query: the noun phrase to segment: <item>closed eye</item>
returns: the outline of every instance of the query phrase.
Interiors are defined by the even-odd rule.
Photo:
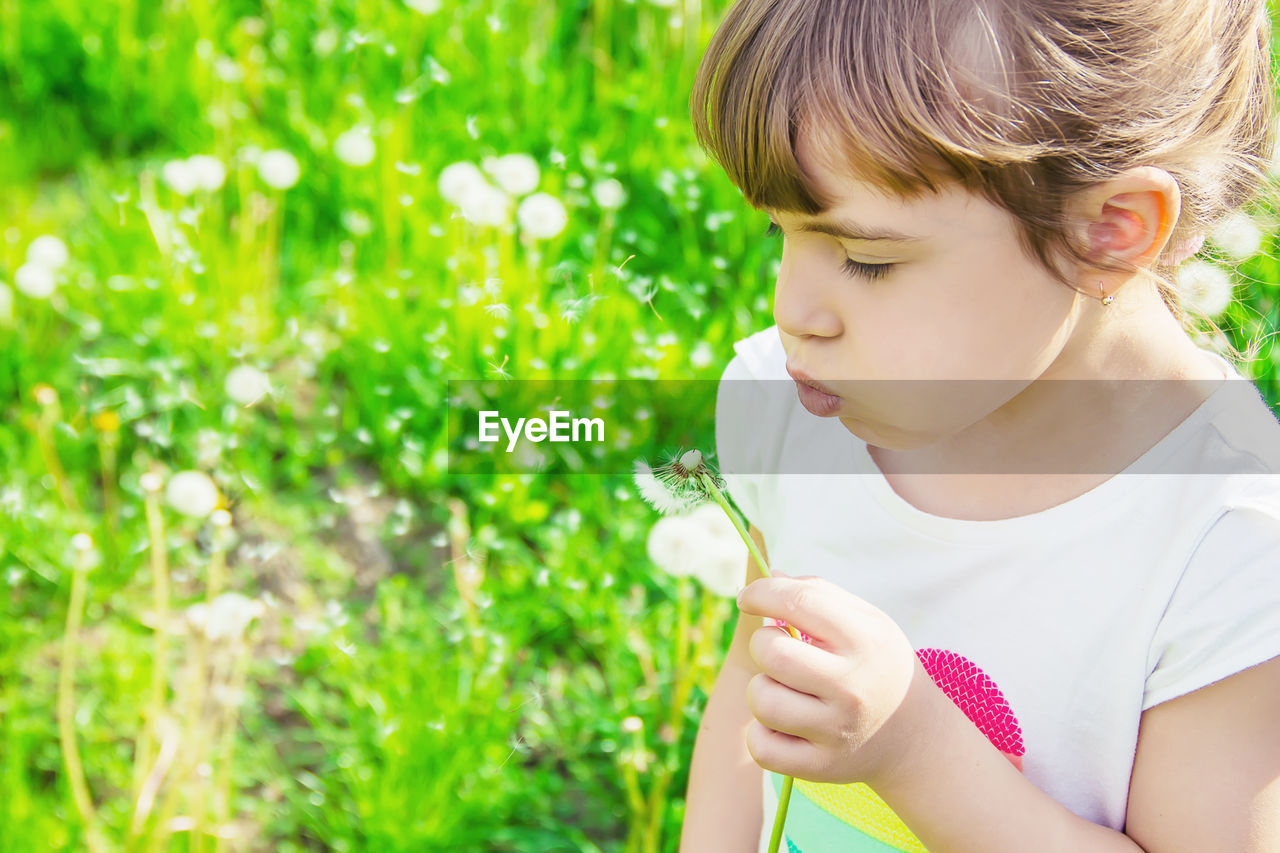
[[[887,275],[896,264],[891,263],[881,264],[870,264],[857,261],[847,258],[842,265],[842,270],[851,277],[861,277],[872,281],[880,279]],[[766,233],[767,238],[777,236],[782,233],[780,227],[775,223],[771,221]]]

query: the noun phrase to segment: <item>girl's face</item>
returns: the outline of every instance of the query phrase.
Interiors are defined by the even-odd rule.
[[[983,199],[956,188],[907,203],[881,194],[871,186],[830,172],[806,151],[802,135],[797,152],[803,169],[840,201],[825,215],[813,218],[767,211],[786,237],[776,285],[774,315],[791,369],[835,390],[842,402],[833,412],[852,433],[877,446],[902,449],[931,444],[994,413],[1050,368],[1063,352],[1082,313],[1082,295],[1055,280],[1019,248],[1012,216]],[[880,239],[876,232],[897,232],[898,239]]]

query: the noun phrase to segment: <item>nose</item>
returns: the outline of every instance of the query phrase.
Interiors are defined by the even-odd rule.
[[[832,302],[830,291],[831,284],[822,273],[812,269],[808,271],[784,258],[779,270],[775,288],[774,313],[775,322],[781,332],[796,338],[812,336],[831,338],[839,336],[842,332],[841,320]]]

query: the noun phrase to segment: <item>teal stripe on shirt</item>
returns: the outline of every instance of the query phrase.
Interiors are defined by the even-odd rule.
[[[901,849],[884,843],[866,834],[829,813],[804,795],[798,787],[793,786],[784,826],[784,837],[801,853],[902,853]],[[767,770],[776,795],[780,796],[784,777]]]

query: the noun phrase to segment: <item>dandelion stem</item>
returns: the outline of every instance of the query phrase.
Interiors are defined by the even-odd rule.
[[[137,769],[143,774],[137,783],[140,798],[148,769],[152,763],[152,750],[166,696],[168,645],[168,618],[169,596],[166,540],[158,490],[148,489],[145,501],[150,543],[155,614],[155,634],[150,697],[147,714],[147,721],[139,748]],[[139,828],[135,822],[135,830]]]
[[[96,813],[87,785],[74,731],[74,681],[77,662],[76,645],[78,641],[86,596],[87,566],[76,565],[73,575],[71,594],[62,646],[62,657],[59,675],[58,708],[58,723],[61,748],[76,808],[86,825],[91,848],[95,851],[99,849],[96,831]]]
[[[766,560],[733,509],[728,503],[721,490],[709,475],[703,474],[699,477],[713,498],[724,511],[731,521],[766,578],[772,576]]]
[[[766,578],[772,576],[767,563],[754,541],[726,500],[721,489],[716,485],[714,477],[703,471],[698,476],[713,498],[727,514]],[[788,808],[794,778],[786,775],[779,799],[770,844],[768,849],[769,853],[777,853]],[[799,631],[789,623],[785,628],[791,636],[799,639]]]

